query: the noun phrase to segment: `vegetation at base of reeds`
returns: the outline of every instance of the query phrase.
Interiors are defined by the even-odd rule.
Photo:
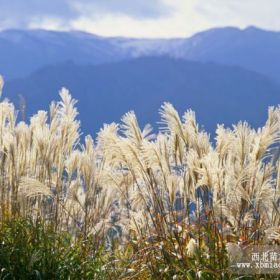
[[[44,224],[39,218],[35,221],[26,218],[16,217],[3,220],[0,226],[0,264],[1,266],[0,279],[66,279],[104,279],[104,272],[102,272],[102,262],[100,257],[101,247],[98,252],[94,250],[94,246],[92,240],[84,240],[80,238],[73,241],[71,235],[66,232],[56,232],[52,226]]]
[[[120,124],[112,123],[103,127],[94,141],[90,135],[81,140],[80,127],[77,117],[76,102],[65,88],[60,91],[61,101],[51,103],[49,112],[40,111],[30,119],[30,123],[17,122],[15,107],[7,100],[1,100],[0,105],[0,256],[1,279],[240,279],[228,271],[228,262],[240,244],[278,244],[280,240],[280,169],[279,152],[280,130],[280,107],[271,107],[268,111],[268,118],[264,126],[256,130],[250,127],[248,123],[241,122],[231,128],[218,125],[214,144],[210,141],[210,136],[198,126],[194,112],[189,109],[181,118],[171,104],[165,102],[160,111],[162,122],[158,133],[153,135],[151,125],[140,129],[135,115],[132,111],[124,115]],[[241,279],[260,279],[262,275],[253,275]]]

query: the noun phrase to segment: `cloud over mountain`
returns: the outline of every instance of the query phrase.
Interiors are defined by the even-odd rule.
[[[0,29],[15,28],[39,28],[55,30],[80,30],[106,36],[161,37],[182,37],[189,36],[199,31],[213,27],[230,26],[236,26],[242,28],[252,25],[254,25],[267,29],[276,30],[280,30],[280,23],[278,13],[280,6],[279,0],[248,0],[244,1],[238,0],[231,1],[217,0],[211,0],[207,1],[201,0],[127,0],[51,0],[47,1],[29,0],[23,1],[19,0],[7,1],[2,0],[0,3]]]

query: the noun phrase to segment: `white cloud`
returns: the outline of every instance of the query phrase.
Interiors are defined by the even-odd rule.
[[[269,29],[278,30],[280,29],[280,19],[279,15],[280,7],[280,0],[206,0],[198,0],[194,8],[196,12],[204,17],[211,25],[216,26],[221,26],[230,25],[234,26],[245,27],[249,25],[254,25],[265,28]]]
[[[27,28],[32,29],[37,29],[37,28],[49,30],[55,30],[66,31],[72,28],[64,22],[66,21],[62,21],[61,19],[54,17],[33,17],[27,25]]]
[[[95,0],[91,1],[87,0],[71,0],[71,6],[82,16],[88,16],[91,18],[95,18],[100,16],[98,15],[123,15],[128,16],[139,19],[152,18],[157,18],[163,16],[168,16],[173,11],[173,6],[168,3],[168,1],[162,0],[113,0]]]
[[[51,19],[55,18],[67,25],[73,20],[75,20],[80,17],[86,17],[95,20],[100,17],[109,15],[124,16],[129,16],[139,20],[149,18],[156,18],[166,16],[172,13],[172,5],[168,5],[168,1],[162,0],[45,0],[11,0],[13,1],[0,0],[0,24],[8,21],[12,22],[11,27],[25,27],[31,24],[31,22],[36,20],[41,17],[45,21],[47,17]]]
[[[108,36],[158,37],[184,37],[208,28],[220,26],[230,26],[245,27],[249,25],[255,25],[263,28],[276,30],[280,30],[280,17],[279,19],[280,4],[280,0],[167,0],[49,0],[38,6],[38,0],[14,0],[14,6],[8,2],[4,4],[0,1],[0,28],[15,27],[40,28],[59,30],[79,29],[101,35]]]
[[[150,37],[183,37],[191,34],[199,30],[209,27],[209,24],[202,16],[195,12],[194,7],[196,0],[165,0],[166,5],[170,5],[173,11],[169,16],[156,18],[142,18],[141,20],[129,16],[113,15],[108,15],[93,19],[86,17],[81,17],[71,22],[71,26],[76,29],[82,29],[94,33],[107,36],[115,36]]]

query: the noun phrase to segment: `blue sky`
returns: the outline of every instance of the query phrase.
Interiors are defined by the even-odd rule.
[[[183,37],[192,35],[194,33],[208,28],[222,26],[236,26],[243,28],[250,25],[254,25],[265,29],[276,30],[280,30],[280,19],[279,15],[280,7],[280,0],[234,0],[0,0],[0,29],[15,28],[41,28],[55,30],[69,30],[76,29],[106,36],[160,37]]]

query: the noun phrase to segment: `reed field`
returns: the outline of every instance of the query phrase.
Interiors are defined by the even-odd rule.
[[[60,101],[51,103],[48,112],[39,111],[27,122],[20,121],[13,104],[1,97],[0,104],[0,279],[187,279],[277,279],[277,275],[236,275],[228,271],[228,262],[242,244],[266,244],[277,245],[280,241],[280,163],[279,159],[280,123],[280,107],[268,107],[268,117],[263,127],[254,130],[247,122],[240,122],[229,128],[219,125],[213,138],[198,126],[194,112],[188,109],[181,118],[175,108],[169,103],[163,104],[159,111],[162,121],[154,131],[150,125],[140,128],[134,112],[127,112],[119,123],[105,124],[94,139],[90,136],[83,136],[78,119],[76,102],[64,87],[60,92]],[[3,82],[1,78],[0,87],[2,92]]]

